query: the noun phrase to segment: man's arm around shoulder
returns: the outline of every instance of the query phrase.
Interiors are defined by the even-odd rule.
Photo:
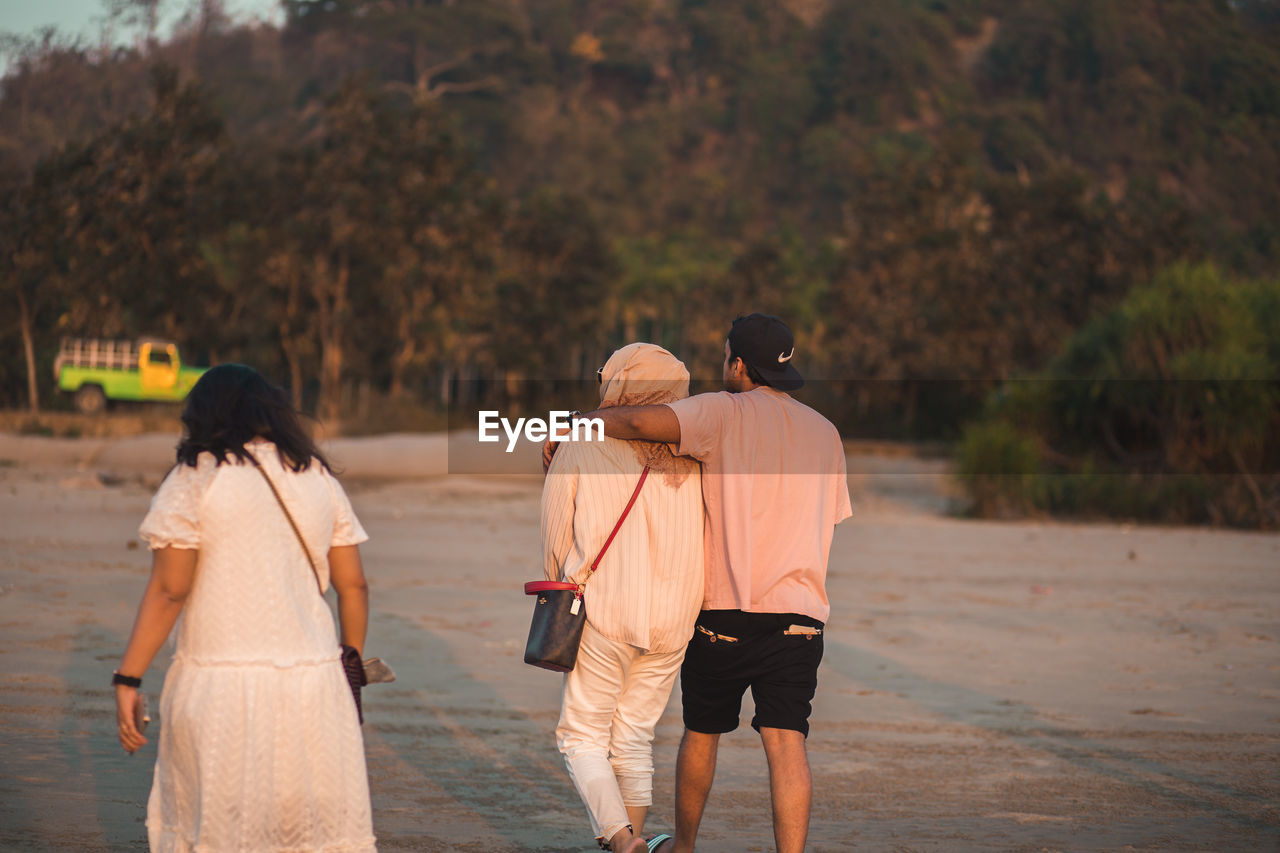
[[[610,407],[582,414],[577,417],[602,420],[605,435],[614,438],[628,440],[641,439],[679,445],[681,437],[680,423],[673,410],[665,405]],[[557,450],[558,442],[548,440],[543,447],[543,471],[547,471]]]
[[[605,436],[626,440],[640,439],[678,445],[681,438],[680,422],[672,409],[665,405],[656,405],[611,407],[585,413],[582,418],[597,418],[603,421]]]

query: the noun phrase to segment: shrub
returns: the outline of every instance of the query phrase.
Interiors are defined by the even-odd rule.
[[[1035,443],[1004,420],[971,424],[964,432],[957,451],[957,474],[972,502],[972,511],[987,517],[1001,517],[1025,513],[1035,505],[1033,493],[1037,477],[1040,473],[1038,453]]]
[[[961,477],[976,513],[988,515],[1035,509],[1078,515],[1268,527],[1280,524],[1280,291],[1277,280],[1232,281],[1210,265],[1175,265],[1133,291],[1118,307],[1078,330],[1040,376],[1007,385],[989,400],[983,420],[969,427],[959,449]]]

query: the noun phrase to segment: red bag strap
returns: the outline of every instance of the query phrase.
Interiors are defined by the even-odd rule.
[[[639,480],[627,504],[609,536],[595,559],[590,566],[590,570],[593,574],[597,569],[600,562],[608,549],[633,506],[649,473],[650,469],[646,465],[641,474]]]
[[[570,582],[552,581],[533,581],[524,583],[524,590],[526,595],[532,595],[547,591],[577,590],[578,585]]]

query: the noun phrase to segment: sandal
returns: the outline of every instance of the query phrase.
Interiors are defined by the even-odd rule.
[[[664,834],[658,834],[647,840],[647,844],[649,853],[656,853],[664,842],[670,840],[674,840],[672,835]]]

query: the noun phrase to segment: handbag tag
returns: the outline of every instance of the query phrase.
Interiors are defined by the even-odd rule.
[[[576,615],[579,613],[581,605],[581,598],[575,597],[571,605],[570,612],[572,615]]]

